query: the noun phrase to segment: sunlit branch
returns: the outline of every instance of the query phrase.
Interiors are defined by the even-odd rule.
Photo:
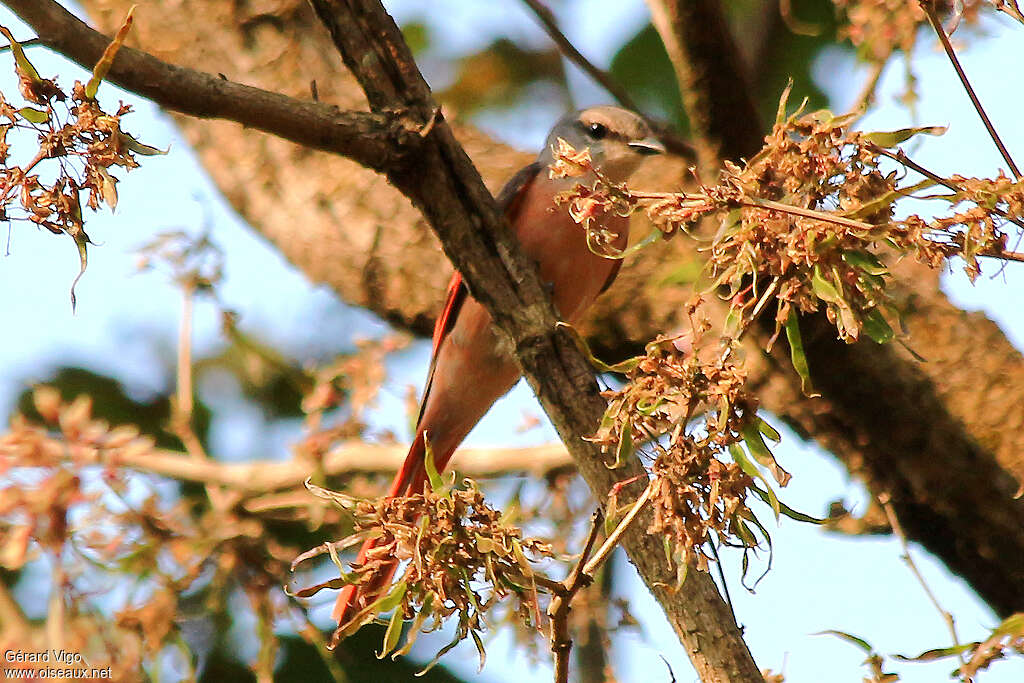
[[[228,463],[211,460],[196,460],[179,451],[157,450],[138,454],[124,453],[115,458],[96,461],[113,466],[120,466],[184,481],[225,486],[247,495],[257,495],[301,486],[314,466],[303,459],[284,462]],[[461,473],[474,477],[499,476],[517,472],[531,473],[540,476],[573,466],[572,460],[560,444],[518,448],[468,448],[458,451],[456,465]],[[405,446],[380,446],[354,441],[339,446],[328,453],[321,462],[321,471],[328,476],[359,473],[389,473],[397,469],[403,461],[407,450]]]

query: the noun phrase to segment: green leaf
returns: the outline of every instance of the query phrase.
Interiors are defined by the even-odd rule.
[[[862,250],[845,250],[842,255],[843,261],[853,267],[875,276],[880,276],[888,274],[887,268],[872,253]]]
[[[513,554],[520,568],[525,576],[532,579],[534,574],[533,569],[529,561],[526,557],[522,549],[521,545],[517,539],[512,539]]]
[[[862,321],[863,329],[868,336],[874,341],[879,344],[887,343],[893,339],[895,335],[893,330],[878,308],[872,308],[866,313],[862,315]]]
[[[790,307],[789,313],[785,326],[786,335],[790,348],[791,362],[801,379],[802,389],[805,396],[810,397],[818,396],[811,384],[809,367],[804,350],[799,325],[798,316],[794,307]]]
[[[85,231],[79,227],[72,235],[78,251],[80,260],[80,271],[73,281],[70,290],[70,294],[73,313],[75,310],[77,301],[75,291],[76,286],[86,271],[88,262],[87,245],[91,243],[89,238]],[[80,206],[78,210],[80,213]]]
[[[431,670],[439,662],[441,658],[461,642],[461,637],[456,629],[456,633],[452,641],[442,648],[428,664],[421,670],[414,675],[417,677],[421,677]]]
[[[424,463],[425,470],[430,484],[431,490],[438,493],[444,489],[444,482],[437,469],[435,464],[433,452],[428,432],[424,431],[423,436],[425,450]]]
[[[810,523],[820,525],[825,524],[828,520],[814,517],[798,511],[788,506],[776,497],[780,510],[781,514],[795,521]],[[751,488],[760,499],[770,505],[772,493],[754,485]]]
[[[757,419],[757,425],[760,432],[766,437],[774,442],[778,443],[781,442],[781,436],[777,430],[776,430],[764,420],[759,417]]]
[[[85,95],[90,99],[94,99],[99,86],[102,81],[107,75],[117,53],[123,44],[133,22],[133,14],[137,5],[133,5],[128,11],[123,23],[112,41],[105,49],[99,60],[94,67],[91,77],[85,87]]]
[[[612,465],[605,466],[613,470],[622,467],[633,455],[635,451],[635,447],[632,436],[632,421],[627,421],[622,430],[616,450],[615,460]]]
[[[397,647],[402,632],[403,618],[402,610],[396,608],[391,617],[387,628],[384,637],[381,651],[376,655],[378,659],[383,659]]]
[[[768,531],[752,511],[747,510],[747,515],[745,515],[759,530],[763,536],[768,547],[769,557],[768,563],[764,571],[755,581],[753,585],[747,588],[752,592],[760,582],[769,572],[773,563],[774,553],[773,545],[771,537]],[[745,579],[747,568],[747,554],[750,550],[754,550],[756,546],[749,546],[744,552],[744,559],[743,578]]]
[[[779,520],[781,512],[781,506],[767,478],[748,457],[743,448],[738,444],[734,443],[729,445],[728,449],[733,459],[746,474],[755,479],[759,479],[765,483],[770,505],[777,521]]]
[[[786,113],[786,108],[793,86],[793,79],[790,77],[783,91],[779,101],[775,122],[776,126],[781,126],[785,123],[787,118]]]
[[[812,289],[817,297],[823,301],[839,305],[845,305],[846,303],[842,296],[832,283],[827,280],[821,272],[820,267],[815,266],[811,281]]]
[[[646,237],[632,245],[614,254],[609,254],[594,252],[603,258],[614,260],[622,260],[654,243],[663,239],[665,235],[661,230],[654,228]]]
[[[35,124],[45,124],[49,119],[50,115],[48,111],[41,110],[26,106],[18,110],[17,113],[24,119]]]
[[[0,26],[0,31],[8,40],[18,69],[23,75],[34,83],[38,83],[42,80],[37,71],[28,59],[21,45],[14,38],[10,31],[5,26]]]
[[[867,655],[873,654],[874,650],[872,646],[865,640],[848,633],[831,629],[829,629],[812,634],[813,635],[831,635],[839,638],[857,646],[864,651]]]
[[[898,654],[890,655],[895,658],[902,661],[925,662],[934,661],[955,656],[968,651],[979,644],[977,643],[965,643],[957,646],[946,647],[927,650],[916,656],[909,656]]]
[[[479,655],[479,660],[478,673],[482,672],[486,661],[486,653],[481,638],[476,630],[471,630],[470,634],[473,640]]]
[[[162,150],[142,143],[131,135],[122,131],[118,131],[118,137],[121,143],[131,151],[144,156],[166,155],[170,150]]]
[[[434,595],[429,592],[424,599],[422,606],[416,615],[410,627],[405,645],[404,645],[392,655],[392,659],[408,654],[416,640],[426,620],[433,613],[433,605]]]
[[[917,127],[905,128],[893,131],[879,132],[872,132],[861,134],[864,139],[878,146],[885,148],[889,148],[894,147],[906,141],[915,135],[922,134],[941,136],[947,131],[947,127],[943,126],[925,126],[923,127]]]
[[[643,360],[644,356],[639,356],[633,357],[612,365],[606,363],[595,357],[586,341],[572,325],[563,321],[558,321],[555,326],[564,330],[572,339],[579,350],[588,360],[593,367],[599,372],[604,372],[620,374],[626,374],[632,370]]]
[[[374,603],[375,612],[387,612],[395,608],[399,605],[407,590],[407,583],[403,580],[394,586],[388,594]]]
[[[758,463],[769,470],[780,486],[785,487],[791,479],[791,475],[780,466],[765,443],[758,424],[747,424],[741,431],[745,445]]]
[[[1006,619],[992,631],[992,635],[1024,635],[1024,612],[1018,612],[1006,618]]]

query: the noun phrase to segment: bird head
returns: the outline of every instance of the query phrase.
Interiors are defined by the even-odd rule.
[[[646,156],[665,152],[665,147],[654,135],[645,120],[635,113],[618,107],[605,105],[584,109],[565,116],[557,123],[549,134],[545,147],[538,160],[546,166],[553,162],[553,151],[560,137],[578,150],[589,148],[593,164],[614,182],[624,182],[639,166]]]

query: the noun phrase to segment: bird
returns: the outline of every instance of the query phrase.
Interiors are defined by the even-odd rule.
[[[547,285],[559,317],[570,324],[577,322],[596,299],[615,279],[623,260],[599,255],[588,245],[586,230],[555,202],[556,195],[595,177],[554,178],[546,171],[554,161],[560,138],[581,151],[588,147],[592,165],[614,183],[624,183],[648,156],[666,151],[642,116],[623,108],[607,105],[585,108],[562,117],[551,130],[537,159],[514,175],[496,198],[525,253],[537,263],[542,282]],[[459,445],[490,407],[519,381],[521,372],[510,345],[494,327],[490,313],[473,298],[457,270],[448,285],[446,300],[434,328],[432,354],[412,444],[404,462],[390,486],[388,497],[421,494],[427,478],[425,460],[427,438],[437,470],[442,472]],[[343,628],[380,594],[399,566],[396,559],[390,573],[384,572],[373,585],[347,585],[339,593],[332,617]],[[621,253],[629,238],[629,218],[610,212],[598,220],[598,228],[608,232],[611,246]],[[354,566],[362,565],[379,541],[374,537],[363,544]]]

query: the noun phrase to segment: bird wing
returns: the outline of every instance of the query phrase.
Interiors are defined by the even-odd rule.
[[[468,289],[459,272],[455,270],[448,286],[445,303],[435,325],[433,335],[432,354],[426,384],[420,403],[416,426],[418,432],[432,384],[436,368],[438,355],[441,344],[454,326],[463,303],[468,295]],[[521,208],[522,199],[531,183],[538,175],[543,166],[538,162],[533,162],[516,173],[506,184],[497,197],[497,202],[510,223],[513,223]]]

